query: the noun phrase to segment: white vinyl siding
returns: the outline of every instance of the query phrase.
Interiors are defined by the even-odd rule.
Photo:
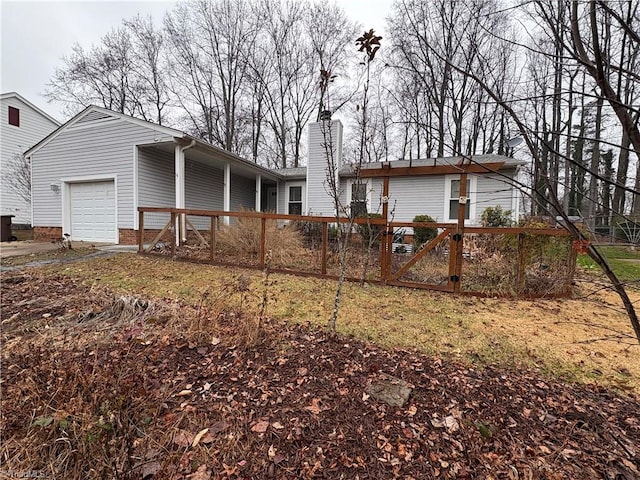
[[[0,102],[0,151],[1,159],[0,168],[3,177],[12,170],[16,155],[20,155],[45,137],[59,126],[16,97],[7,97]],[[18,195],[3,181],[0,187],[0,199],[1,213],[15,215],[12,223],[31,224],[31,205]],[[9,125],[8,112],[10,106],[18,109],[20,117],[20,127]]]
[[[391,177],[389,181],[389,211],[394,221],[411,222],[416,215],[428,215],[440,222],[444,221],[442,208],[445,191],[445,184],[442,176],[418,176],[414,177]],[[374,188],[374,192],[381,192],[375,197],[379,199],[382,191],[382,180]]]
[[[230,207],[230,211],[251,210],[255,210],[255,178],[247,178],[231,173],[231,186]]]
[[[486,208],[499,206],[505,211],[511,211],[515,217],[515,209],[513,188],[503,176],[491,175],[478,176],[476,199],[476,220],[479,224],[482,213]],[[508,172],[504,174],[512,178],[514,172]]]
[[[154,130],[131,122],[98,120],[95,125],[85,123],[79,126],[69,125],[46,144],[32,155],[34,226],[62,226],[61,196],[51,190],[51,184],[59,184],[62,178],[87,176],[98,177],[118,177],[117,213],[117,228],[134,228],[133,185],[133,144],[153,143],[159,134]],[[144,193],[138,200],[140,205],[144,204]]]
[[[185,169],[185,204],[187,209],[216,210],[223,210],[224,185],[224,174],[223,170],[198,162],[188,160]]]
[[[166,208],[175,206],[175,193],[174,158],[173,154],[158,150],[154,148],[138,148],[138,207],[162,207]],[[170,214],[160,213],[145,213],[144,220],[144,228],[158,229],[163,228],[170,218]]]
[[[139,148],[138,159],[138,203],[140,207],[159,207],[170,208],[175,206],[175,178],[174,171],[175,165],[174,154],[156,149],[147,147]],[[189,209],[212,210],[223,210],[223,170],[187,158],[185,162],[185,207]],[[145,217],[145,228],[162,228],[169,219],[169,214],[147,213]],[[208,228],[208,220],[192,217],[191,221],[197,224],[198,228]]]
[[[282,214],[286,214],[287,210],[285,201],[288,182],[278,182],[277,193],[277,213]]]

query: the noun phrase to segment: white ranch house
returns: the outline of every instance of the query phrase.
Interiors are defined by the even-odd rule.
[[[334,155],[339,167],[339,180],[344,201],[366,203],[369,213],[381,210],[382,179],[374,177],[356,180],[352,166],[342,164],[342,124],[337,120],[309,125],[308,167],[290,169],[270,170],[219,148],[196,139],[181,131],[140,120],[99,107],[90,106],[38,143],[26,153],[32,164],[32,196],[34,232],[36,239],[60,238],[66,232],[74,240],[135,244],[138,227],[137,207],[169,207],[226,211],[251,210],[294,214],[335,215],[326,187],[327,165],[323,125],[330,125]],[[415,215],[426,214],[441,222],[456,221],[459,178],[455,173],[455,165],[461,158],[391,161],[393,168],[444,166],[451,174],[420,176],[407,175],[390,178],[389,205],[395,221],[411,221]],[[469,174],[468,186],[469,224],[477,224],[484,208],[498,205],[517,214],[520,203],[518,191],[507,182],[516,175],[523,162],[497,155],[473,156],[474,163],[490,165],[495,172]],[[167,220],[145,215],[145,228],[161,228]],[[373,173],[384,164],[376,163],[362,167]],[[358,180],[364,187],[353,186]]]

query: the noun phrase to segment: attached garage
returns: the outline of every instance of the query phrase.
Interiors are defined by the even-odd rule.
[[[69,201],[69,211],[70,227],[69,231],[72,240],[79,241],[104,242],[117,242],[115,181],[104,181],[73,183],[68,183]]]

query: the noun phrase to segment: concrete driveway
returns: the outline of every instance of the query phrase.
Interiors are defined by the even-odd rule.
[[[58,249],[59,245],[49,242],[38,242],[31,240],[25,240],[27,241],[4,242],[0,242],[0,258],[4,258],[8,257],[35,254],[50,251],[54,251]]]
[[[31,240],[25,240],[27,241],[3,242],[0,243],[0,258],[36,254],[51,251],[55,251],[61,247],[56,243],[48,242],[38,242]],[[106,249],[111,246],[118,247],[114,245],[106,243],[85,242],[79,241],[77,242],[73,242],[72,246],[75,248],[79,248],[83,247],[90,248],[94,247],[101,250]],[[129,246],[129,250],[135,251],[138,247]]]

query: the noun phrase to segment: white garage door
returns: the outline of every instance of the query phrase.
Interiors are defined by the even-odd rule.
[[[116,237],[115,188],[113,181],[101,181],[99,182],[75,183],[69,185],[71,210],[71,240],[78,240],[100,242],[114,242]]]

